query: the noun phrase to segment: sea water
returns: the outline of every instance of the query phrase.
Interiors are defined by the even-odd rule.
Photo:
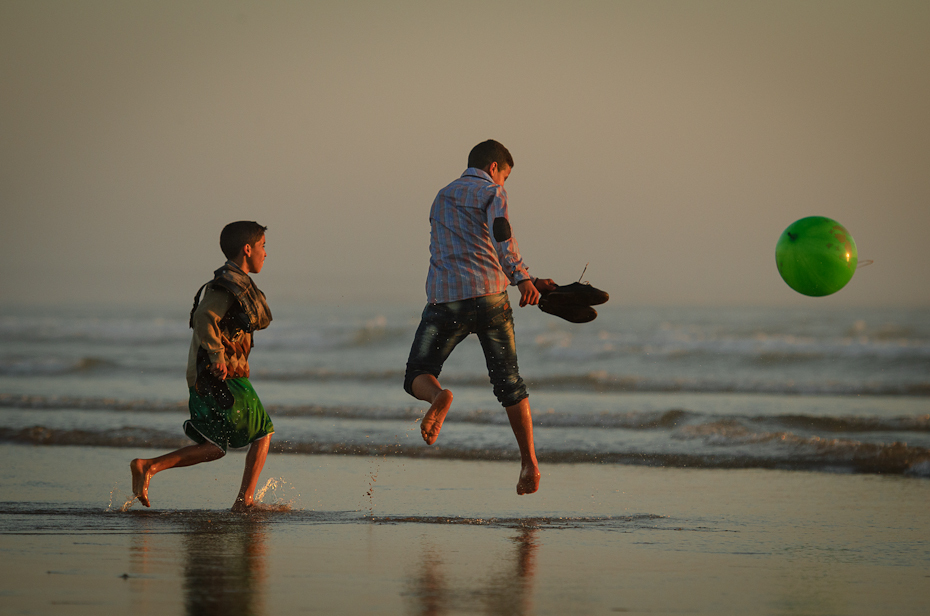
[[[0,593],[10,613],[100,613],[102,609],[142,613],[467,613],[926,614],[930,607],[927,502],[930,467],[930,311],[894,309],[823,310],[600,307],[597,321],[575,326],[532,308],[514,310],[521,371],[529,386],[543,485],[532,497],[515,495],[519,455],[504,413],[491,393],[479,344],[472,336],[454,352],[440,377],[456,398],[436,446],[423,444],[418,423],[427,406],[402,392],[404,364],[422,306],[288,306],[273,302],[275,321],[255,336],[251,379],[274,421],[277,432],[256,495],[273,510],[246,515],[228,511],[241,477],[243,455],[157,475],[150,490],[151,510],[131,501],[128,462],[190,443],[180,430],[187,415],[185,373],[190,333],[184,308],[2,308],[0,316]]]
[[[531,395],[537,451],[541,462],[711,468],[773,468],[803,471],[895,474],[918,479],[930,477],[930,310],[879,308],[633,308],[606,304],[591,324],[570,324],[531,307],[514,309],[519,361]],[[427,406],[402,391],[404,366],[422,306],[323,306],[274,304],[274,323],[255,335],[251,380],[275,422],[274,451],[484,460],[518,459],[517,448],[505,414],[492,395],[479,343],[473,335],[454,350],[441,375],[442,384],[454,391],[455,401],[437,445],[429,448],[420,440],[418,422]],[[5,307],[0,312],[0,441],[58,446],[73,445],[170,448],[187,443],[179,427],[187,415],[185,371],[190,338],[186,310],[120,307]]]

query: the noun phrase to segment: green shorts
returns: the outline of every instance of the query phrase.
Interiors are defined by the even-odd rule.
[[[211,442],[226,452],[228,447],[241,448],[274,432],[274,426],[252,386],[247,378],[232,378],[225,380],[235,401],[232,407],[227,410],[222,409],[210,395],[202,396],[197,393],[194,387],[190,387],[189,409],[191,419],[184,422],[183,427],[185,434],[197,443]]]

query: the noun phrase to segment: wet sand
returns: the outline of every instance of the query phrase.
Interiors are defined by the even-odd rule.
[[[930,608],[930,481],[912,478],[753,470],[717,471],[602,465],[545,465],[539,494],[516,496],[517,463],[288,455],[270,455],[260,486],[270,477],[279,480],[263,501],[289,505],[290,511],[249,515],[228,513],[237,489],[245,456],[234,453],[217,462],[158,474],[151,487],[152,510],[135,503],[127,512],[118,511],[130,494],[128,461],[152,450],[0,445],[4,471],[0,491],[0,586],[5,614],[92,614],[111,607],[123,613],[515,614],[680,613],[713,614],[926,614]]]

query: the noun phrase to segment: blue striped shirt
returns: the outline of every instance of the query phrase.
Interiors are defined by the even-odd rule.
[[[438,192],[430,211],[431,232],[429,273],[427,277],[426,288],[429,303],[444,303],[499,293],[505,290],[509,284],[515,284],[531,278],[521,257],[516,240],[512,238],[498,242],[491,232],[496,218],[508,219],[507,195],[503,186],[495,184],[485,171],[469,167],[460,177]]]

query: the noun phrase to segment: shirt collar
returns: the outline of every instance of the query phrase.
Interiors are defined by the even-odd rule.
[[[488,173],[481,169],[470,167],[462,174],[461,178],[462,177],[475,177],[483,179],[493,183],[493,181],[491,177]]]
[[[236,272],[243,275],[246,275],[244,271],[235,263],[231,260],[227,260],[225,265],[229,267],[229,269],[231,269]]]

